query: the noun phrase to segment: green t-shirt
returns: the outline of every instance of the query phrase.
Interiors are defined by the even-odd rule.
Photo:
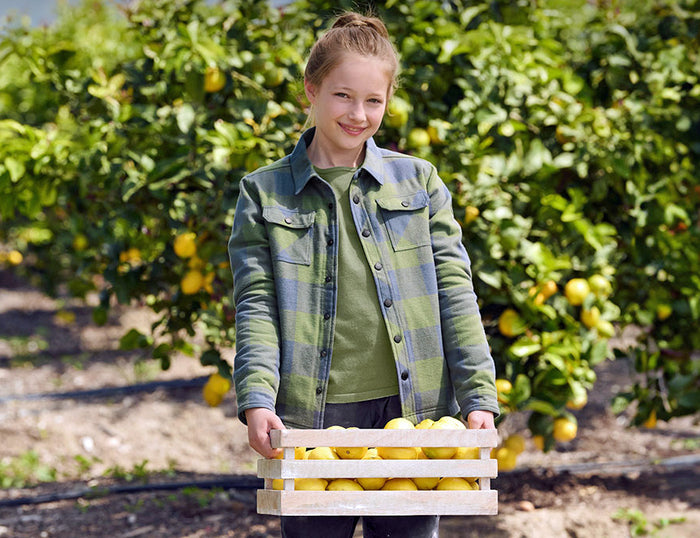
[[[352,218],[348,192],[355,169],[347,167],[336,167],[325,169],[316,169],[317,173],[332,186],[335,195],[339,226],[338,245],[338,286],[337,305],[330,375],[326,402],[333,403],[346,403],[374,399],[398,394],[398,379],[391,346],[378,300],[374,280],[365,256]]]

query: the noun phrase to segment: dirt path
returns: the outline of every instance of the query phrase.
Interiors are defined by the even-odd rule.
[[[129,327],[144,327],[149,321],[148,313],[135,308],[115,311],[107,326],[98,329],[91,323],[89,309],[73,303],[59,304],[0,271],[0,482],[10,466],[24,460],[26,473],[52,472],[58,481],[34,487],[0,490],[0,537],[150,536],[161,537],[279,536],[278,518],[259,516],[254,511],[254,489],[201,488],[115,493],[6,507],[12,498],[62,494],[84,488],[139,487],[145,478],[151,484],[234,481],[254,474],[256,456],[247,445],[245,428],[238,422],[231,396],[218,408],[209,408],[203,401],[196,380],[211,373],[189,357],[177,357],[168,373],[139,355],[118,350],[118,338]],[[627,363],[621,360],[602,365],[597,371],[599,379],[586,407],[577,413],[580,434],[574,441],[545,455],[529,444],[515,471],[502,474],[491,483],[500,492],[498,517],[443,518],[441,537],[622,537],[643,529],[656,536],[694,537],[700,527],[700,467],[697,463],[700,434],[697,416],[678,419],[652,430],[627,428],[626,417],[613,417],[607,410],[610,396],[630,381]],[[164,387],[153,390],[77,399],[26,399],[29,395],[122,386],[158,381],[195,380],[178,388]],[[525,416],[513,415],[502,425],[503,434],[524,430]]]

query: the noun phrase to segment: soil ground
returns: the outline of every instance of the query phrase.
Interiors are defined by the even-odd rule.
[[[256,454],[248,447],[245,428],[236,418],[235,400],[230,393],[219,408],[208,408],[201,396],[202,377],[212,373],[191,357],[176,357],[168,372],[138,353],[120,351],[118,338],[131,327],[147,328],[150,313],[136,307],[113,310],[107,326],[97,327],[91,322],[90,308],[78,303],[52,300],[7,273],[0,271],[0,480],[15,477],[15,487],[0,490],[0,537],[263,537],[280,535],[278,518],[256,515],[254,501]],[[620,359],[602,364],[587,406],[576,412],[580,435],[573,441],[544,454],[529,442],[514,471],[502,474],[491,483],[499,492],[499,515],[490,517],[443,517],[441,524],[442,537],[622,537],[642,534],[681,538],[695,536],[700,525],[700,427],[697,414],[645,429],[628,427],[629,416],[613,416],[608,409],[611,397],[631,382],[628,361]],[[146,385],[145,390],[53,398],[45,395],[171,381],[171,385]],[[527,438],[524,415],[510,415],[500,428],[503,436],[519,431]],[[56,480],[36,484],[31,481],[43,472]]]

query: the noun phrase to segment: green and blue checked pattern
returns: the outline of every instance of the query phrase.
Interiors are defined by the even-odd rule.
[[[394,355],[403,416],[414,421],[460,412],[465,416],[477,409],[498,413],[493,365],[471,280],[470,261],[461,240],[461,229],[453,215],[450,194],[430,162],[382,149],[369,139],[364,163],[355,173],[348,192],[355,227],[374,278],[377,296]],[[239,416],[248,408],[262,407],[274,410],[289,428],[321,428],[332,354],[337,295],[338,223],[332,188],[316,174],[305,152],[315,131],[306,131],[291,154],[242,178],[229,247],[236,308],[236,353],[234,361],[234,378]]]

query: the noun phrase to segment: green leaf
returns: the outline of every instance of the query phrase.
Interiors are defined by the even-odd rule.
[[[177,111],[176,117],[178,126],[182,133],[188,133],[194,123],[195,119],[195,112],[192,106],[188,104],[183,104]]]

